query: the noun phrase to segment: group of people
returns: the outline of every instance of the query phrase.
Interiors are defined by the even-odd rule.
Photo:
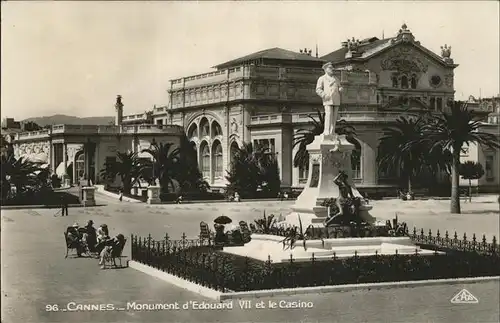
[[[102,223],[97,230],[94,228],[92,219],[91,221],[90,219],[84,227],[80,227],[78,222],[67,228],[67,240],[68,246],[76,249],[79,258],[84,252],[88,255],[94,255],[101,260],[99,260],[99,264],[104,268],[104,262],[106,258],[110,258],[114,250],[118,248],[122,249],[125,243],[125,238],[123,234],[119,234],[112,238],[109,235],[108,225]]]

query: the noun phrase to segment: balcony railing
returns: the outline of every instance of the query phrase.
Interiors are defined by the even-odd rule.
[[[121,126],[107,125],[53,125],[51,129],[29,132],[24,132],[16,134],[16,140],[30,140],[48,138],[52,135],[63,134],[91,135],[92,134],[98,135],[117,134],[135,134],[158,133],[177,135],[184,133],[182,127],[174,125],[125,125]]]

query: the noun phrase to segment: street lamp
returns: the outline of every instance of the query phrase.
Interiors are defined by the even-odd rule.
[[[153,156],[152,174],[153,172],[152,177],[154,185],[156,185],[155,170],[155,165],[156,159],[155,161],[155,157],[153,154],[152,158]],[[150,145],[150,149],[152,149],[152,147],[156,146],[156,142],[154,137]]]

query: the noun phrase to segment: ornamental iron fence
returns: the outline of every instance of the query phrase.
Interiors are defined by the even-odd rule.
[[[438,231],[434,237],[431,231],[425,234],[414,229],[410,237],[418,246],[435,251],[434,255],[421,256],[416,249],[415,254],[376,255],[360,257],[356,251],[353,257],[339,259],[334,253],[331,259],[317,258],[313,253],[309,261],[297,261],[291,256],[287,262],[273,263],[269,256],[266,262],[222,252],[221,248],[210,244],[207,240],[195,239],[188,239],[184,233],[180,240],[171,240],[167,234],[160,240],[154,240],[150,235],[143,237],[132,235],[131,240],[133,260],[198,284],[223,292],[333,285],[413,280],[492,276],[500,275],[500,259],[496,237],[489,243],[484,235],[481,241],[477,241],[474,234],[470,241],[465,234],[460,240],[455,232],[452,238],[446,232],[443,238]]]

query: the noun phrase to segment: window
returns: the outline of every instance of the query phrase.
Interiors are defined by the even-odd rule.
[[[201,166],[203,177],[203,178],[208,179],[210,178],[210,151],[207,143],[203,142],[201,150]]]
[[[188,138],[191,139],[198,136],[198,129],[196,124],[192,124],[188,131]]]
[[[494,179],[494,156],[490,154],[488,155],[486,155],[485,162],[485,171],[486,179],[491,181],[492,180]]]
[[[439,111],[442,111],[443,108],[442,103],[442,98],[437,98],[437,105],[436,109]]]
[[[203,118],[200,123],[201,137],[208,136],[209,136],[209,124],[207,119],[205,118]]]
[[[358,179],[362,178],[361,171],[361,146],[360,144],[357,140],[355,143],[355,149],[352,151],[351,156],[352,179]]]
[[[234,158],[237,154],[239,150],[239,148],[237,142],[233,141],[231,144],[230,149],[230,161],[232,162]]]
[[[163,119],[158,119],[157,121],[156,119],[156,124],[159,125],[163,125]]]
[[[416,75],[414,75],[416,74],[412,75],[411,82],[411,87],[412,89],[416,89],[417,88],[417,84]]]
[[[223,159],[222,146],[220,142],[221,141],[216,141],[212,149],[213,154],[212,158],[213,164],[214,174],[214,178],[218,179],[222,179],[223,177]]]
[[[299,183],[302,184],[304,183],[304,185],[307,181],[309,173],[309,165],[308,163],[305,167],[299,166]]]
[[[76,169],[75,167],[76,173],[76,179],[83,179],[85,175],[85,154],[82,152],[80,152],[75,159]],[[106,163],[110,162],[111,163],[116,161],[116,157],[106,157],[105,163],[106,161]]]
[[[212,138],[213,138],[217,136],[221,136],[222,134],[222,129],[220,125],[215,120],[212,124]]]
[[[392,78],[392,87],[397,88],[398,88],[398,80],[397,76],[393,75]]]
[[[401,78],[401,88],[406,89],[408,89],[408,77],[405,75],[404,74]]]
[[[436,109],[436,105],[435,98],[430,98],[430,108],[431,110],[435,110]]]

